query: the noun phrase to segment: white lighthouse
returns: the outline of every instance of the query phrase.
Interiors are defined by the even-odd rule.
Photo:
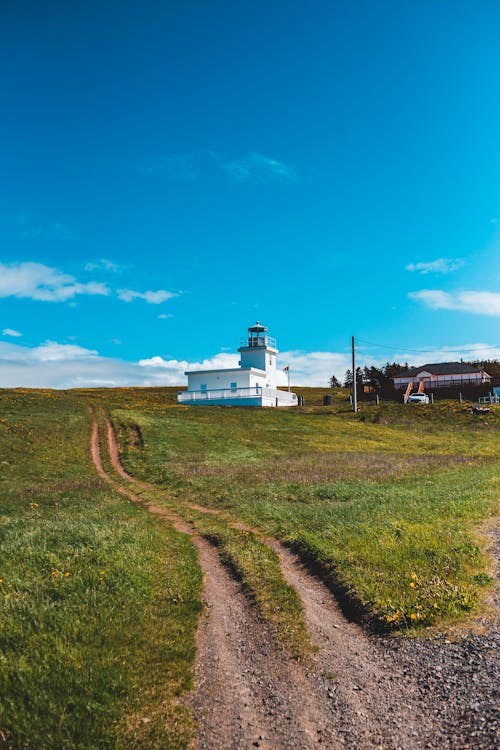
[[[196,405],[261,406],[272,407],[297,405],[298,401],[296,394],[278,389],[276,358],[278,352],[275,339],[269,336],[267,327],[258,322],[249,327],[247,337],[242,341],[238,351],[241,356],[239,367],[219,370],[202,370],[185,372],[188,378],[188,390],[178,394],[179,403]]]

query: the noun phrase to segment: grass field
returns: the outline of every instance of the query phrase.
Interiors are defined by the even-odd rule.
[[[90,459],[88,404],[107,409],[121,442],[123,463],[131,474],[155,483],[166,501],[215,543],[286,647],[299,656],[309,649],[299,600],[282,581],[276,556],[255,535],[232,529],[228,521],[242,521],[259,531],[279,537],[329,580],[351,612],[379,627],[412,631],[423,626],[461,621],[481,607],[492,582],[486,532],[498,510],[500,478],[500,410],[481,416],[467,414],[459,404],[362,406],[358,416],[349,411],[343,393],[328,407],[320,406],[323,390],[304,389],[306,408],[290,410],[177,407],[173,388],[72,391],[0,391],[0,746],[16,749],[186,748],[193,733],[193,720],[180,698],[190,689],[200,600],[201,573],[193,544],[163,519],[153,517],[115,493],[97,477]],[[188,502],[223,512],[219,519],[191,510]],[[151,490],[155,502],[161,502],[158,491]]]
[[[177,698],[191,687],[195,632],[200,608],[200,572],[193,546],[165,522],[158,522],[111,491],[96,475],[89,456],[89,422],[83,404],[71,395],[46,392],[0,392],[0,567],[0,745],[9,748],[82,748],[186,748],[193,730],[191,716]]]
[[[131,473],[154,481],[182,502],[187,500],[225,511],[281,538],[327,577],[350,609],[379,627],[399,628],[458,620],[475,608],[491,581],[491,564],[484,552],[488,540],[481,531],[498,511],[500,475],[500,414],[499,409],[483,417],[466,413],[464,405],[442,402],[437,405],[412,407],[389,403],[378,407],[362,406],[358,416],[350,412],[343,396],[330,408],[312,406],[294,410],[249,410],[166,406],[157,403],[146,410],[130,401],[126,409],[114,407],[112,414],[123,448],[123,460]],[[305,402],[319,400],[312,391]]]

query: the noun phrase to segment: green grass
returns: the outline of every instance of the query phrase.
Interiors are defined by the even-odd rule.
[[[166,523],[152,518],[111,491],[96,475],[89,459],[89,420],[81,403],[73,395],[49,392],[0,391],[0,619],[0,727],[5,748],[97,748],[187,748],[193,733],[193,720],[180,699],[191,686],[196,627],[200,609],[201,575],[193,545]]]
[[[126,485],[146,504],[150,502],[168,507],[188,522],[205,538],[217,547],[222,561],[242,584],[247,594],[255,605],[262,619],[270,625],[277,641],[297,659],[307,658],[314,650],[306,626],[303,608],[298,594],[284,579],[277,553],[250,531],[232,527],[223,517],[200,512],[194,508],[175,503],[164,490],[138,486],[133,482],[126,482],[112,467],[107,449],[106,427],[102,411],[98,410],[96,414],[100,428],[99,433],[102,459],[105,470],[114,480]],[[137,430],[127,430],[128,442],[134,449],[143,442],[138,436]]]
[[[349,411],[347,404],[338,397],[331,408],[311,406],[293,410],[252,410],[158,405],[145,411],[138,403],[112,411],[123,448],[123,459],[129,471],[139,477],[152,479],[181,501],[196,502],[228,513],[282,539],[325,575],[348,606],[377,627],[398,628],[459,620],[475,609],[490,581],[490,566],[484,551],[484,540],[478,530],[498,512],[500,425],[499,409],[486,416],[469,415],[460,404],[441,402],[429,407],[385,404],[379,407],[362,406],[358,416]]]
[[[456,403],[411,408],[396,404],[361,408],[360,415],[353,415],[340,392],[331,407],[320,406],[322,391],[307,390],[305,408],[287,411],[178,407],[172,388],[73,391],[0,391],[0,736],[6,748],[116,749],[188,748],[194,723],[182,699],[191,686],[196,627],[200,610],[201,575],[194,546],[163,519],[155,518],[111,490],[97,476],[90,462],[87,402],[110,410],[120,436],[127,470],[158,485],[149,495],[156,503],[160,491],[213,542],[285,645],[299,656],[310,648],[299,599],[282,579],[276,555],[256,535],[231,528],[229,520],[238,520],[282,539],[322,573],[358,614],[385,628],[403,628],[462,620],[480,605],[491,584],[491,567],[480,530],[488,527],[498,510],[500,410],[484,416],[469,415]],[[192,502],[223,512],[223,518],[208,517],[187,507]]]

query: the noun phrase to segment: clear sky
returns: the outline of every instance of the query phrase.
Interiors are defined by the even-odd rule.
[[[187,365],[232,364],[239,339],[257,318],[269,326],[297,383],[325,385],[332,372],[343,378],[353,333],[357,338],[361,365],[397,359],[413,363],[500,356],[500,10],[498,0],[377,0],[71,0],[18,0],[0,5],[1,116],[0,129],[0,385],[182,384]]]

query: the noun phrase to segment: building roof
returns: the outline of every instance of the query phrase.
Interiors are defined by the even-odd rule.
[[[417,375],[423,371],[436,375],[444,375],[469,374],[483,372],[476,366],[461,362],[446,362],[444,363],[432,363],[409,369],[393,376],[394,378],[405,377],[412,377]]]
[[[239,373],[246,372],[254,372],[258,374],[266,374],[265,371],[258,368],[250,367],[244,368],[238,367],[233,368],[229,368],[210,370],[205,370],[185,371],[184,375],[204,374],[227,373],[235,372]]]
[[[268,328],[260,323],[260,321],[256,321],[254,325],[249,327],[248,331],[251,332],[265,332],[269,329]]]

